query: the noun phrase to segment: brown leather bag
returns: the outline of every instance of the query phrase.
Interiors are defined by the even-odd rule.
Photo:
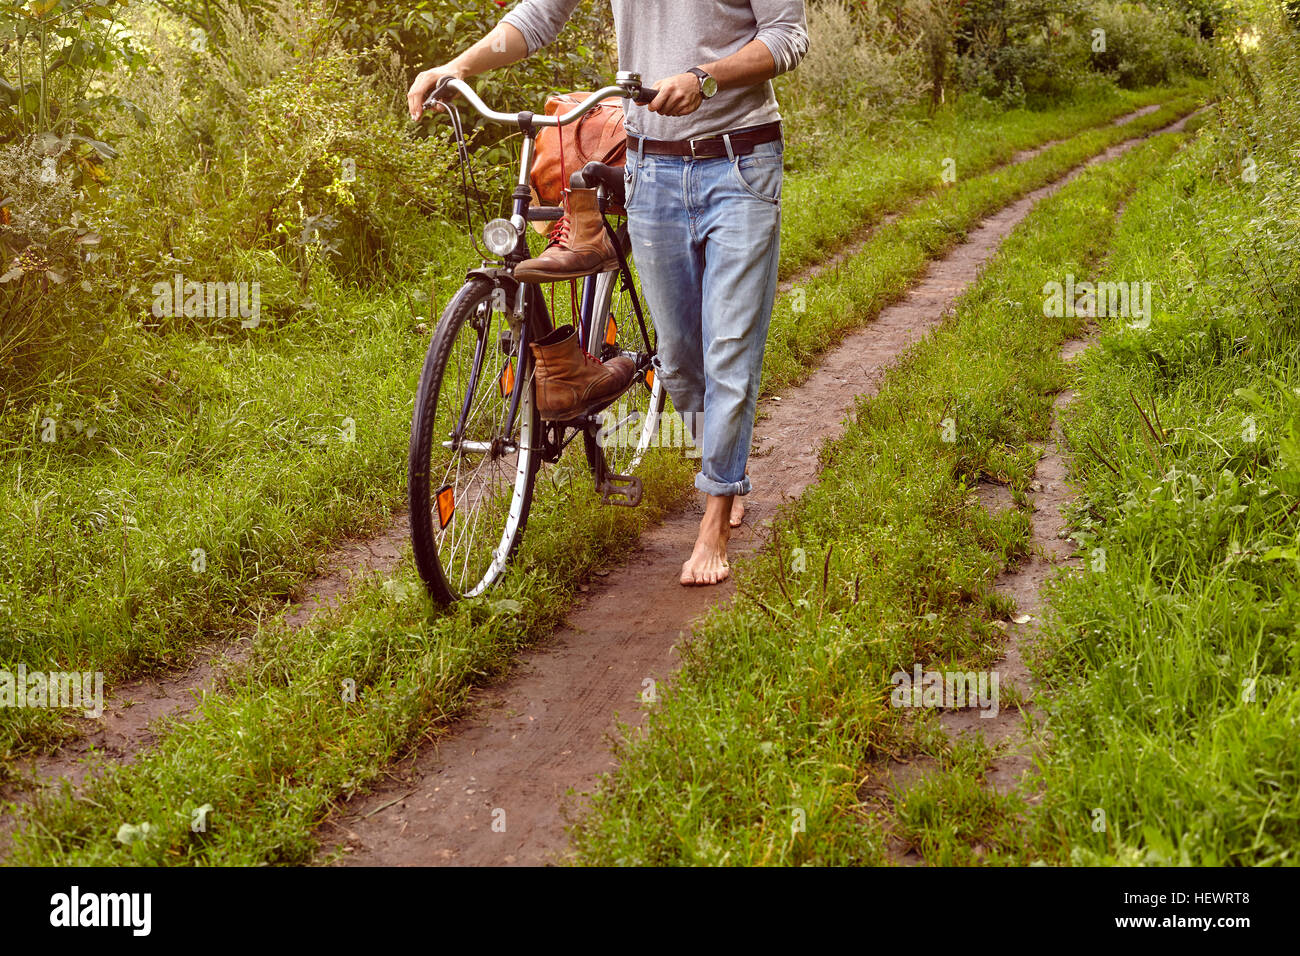
[[[624,112],[621,104],[606,102],[596,106],[575,123],[563,128],[547,127],[537,134],[535,158],[529,177],[536,197],[545,204],[554,205],[560,203],[571,174],[593,160],[617,167],[625,164],[626,136],[624,128]],[[546,115],[554,115],[571,110],[591,94],[587,92],[573,92],[549,96],[545,106]],[[610,204],[610,211],[621,215],[625,211]]]

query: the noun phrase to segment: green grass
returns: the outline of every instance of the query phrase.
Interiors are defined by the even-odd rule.
[[[336,797],[362,787],[388,762],[458,707],[468,687],[501,672],[515,649],[553,626],[573,587],[594,567],[631,545],[638,528],[689,490],[689,464],[668,456],[656,460],[648,487],[656,491],[640,512],[591,509],[586,495],[543,493],[532,519],[519,573],[486,599],[432,617],[407,563],[387,581],[369,581],[335,614],[294,635],[271,623],[259,630],[255,660],[228,690],[206,702],[201,719],[176,725],[131,767],[113,769],[91,789],[91,802],[60,798],[40,802],[28,815],[31,825],[18,839],[14,861],[119,863],[126,862],[302,862],[313,852],[312,829]],[[942,194],[954,217],[934,224],[935,209],[922,206],[895,225],[925,230],[937,249],[947,248],[939,233],[964,229],[982,213],[1048,179],[1110,142],[1141,131],[1136,125],[1119,132],[1103,130],[1074,146],[1063,144],[1039,157],[1028,176],[960,181]],[[885,299],[878,294],[847,311],[836,297],[812,292],[803,321],[817,321],[826,336],[867,320]],[[868,251],[844,285],[858,285],[874,274],[877,288],[899,290],[923,264],[910,253],[883,270]],[[120,823],[147,821],[159,828],[147,843],[126,848],[111,841]],[[393,445],[399,463],[409,409],[400,403],[380,439]],[[188,831],[188,811],[206,802],[215,806],[214,827],[200,839]],[[984,529],[981,538],[996,548],[1022,517]],[[342,702],[339,688],[350,677],[365,691],[360,705]],[[323,492],[304,477],[304,511]],[[394,497],[394,490],[377,481],[377,512]],[[774,337],[773,355],[782,362],[790,340]],[[788,362],[785,383],[807,364],[800,359]],[[250,576],[237,589],[252,594],[258,581]],[[830,289],[829,276],[810,285],[808,289]],[[1171,110],[1148,123],[1167,123],[1175,111]]]
[[[902,217],[878,229],[864,245],[851,274],[843,267],[804,283],[779,300],[774,311],[764,369],[764,390],[773,391],[801,380],[816,363],[820,353],[899,296],[924,269],[927,263],[955,246],[969,229],[1006,203],[1052,181],[1079,164],[1118,142],[1164,127],[1199,105],[1196,96],[1178,96],[1156,111],[1121,127],[1106,126],[1089,130],[1048,149],[1028,161],[965,180],[928,196]]]
[[[950,772],[914,792],[899,811],[899,830],[939,860],[970,862],[976,840],[996,855],[1014,845],[1008,834],[1009,800],[986,794],[974,781],[986,754],[950,751],[930,712],[890,707],[890,674],[913,667],[983,669],[998,658],[1007,601],[990,591],[995,575],[1028,545],[1028,522],[1022,510],[991,517],[971,491],[982,476],[1026,490],[1036,457],[1028,443],[1045,435],[1063,375],[1058,345],[1080,329],[1081,319],[1042,316],[1042,277],[1069,270],[1083,275],[1104,251],[1118,203],[1178,147],[1181,137],[1161,136],[1087,173],[1038,206],[1007,241],[952,317],[889,373],[878,396],[859,405],[855,423],[825,451],[822,478],[781,518],[771,548],[745,565],[737,601],[712,613],[684,650],[684,669],[651,716],[647,736],[619,750],[620,767],[605,782],[573,834],[581,862],[589,864],[878,864],[886,861],[884,829],[860,790],[883,774],[888,758],[926,752],[940,757]],[[842,286],[858,288],[876,266],[867,254],[846,265]],[[940,423],[947,416],[956,421],[957,441],[943,442]]]
[[[1172,100],[1176,96],[1206,97],[1204,84],[1192,83],[1178,89],[1156,88],[1139,92],[1115,91],[1098,100],[1089,100],[1050,111],[998,110],[971,99],[929,118],[922,107],[910,108],[848,136],[823,134],[810,139],[796,139],[787,146],[786,165],[792,175],[783,195],[783,217],[785,221],[780,268],[782,279],[819,260],[852,234],[879,221],[887,213],[941,185],[947,158],[958,180],[979,175],[1009,161],[1018,152],[1052,140],[1065,139],[1143,107]]]
[[[120,381],[95,391],[56,379],[37,402],[0,420],[0,484],[7,489],[0,510],[0,533],[8,559],[0,568],[0,662],[45,670],[101,670],[111,684],[185,662],[195,645],[227,639],[274,610],[313,573],[318,557],[343,537],[377,529],[403,500],[405,448],[416,376],[427,339],[415,331],[419,318],[430,315],[427,290],[402,289],[378,295],[321,282],[292,319],[241,334],[196,336],[187,332],[159,335],[132,328],[105,334],[104,362],[121,363]],[[961,180],[934,205],[907,219],[911,232],[888,231],[870,293],[875,308],[897,292],[972,219],[1120,134],[1105,128],[1089,140],[1013,178]],[[996,120],[979,120],[982,136],[961,137],[955,148],[961,171],[989,160],[987,141],[1030,144],[1033,118],[1044,125],[1037,142],[1087,120],[1098,122],[1170,92],[1154,92],[1091,103],[1055,114],[1007,114],[1005,130]],[[867,205],[840,207],[817,220],[795,218],[784,234],[795,249],[807,231],[897,206],[909,192],[935,186],[926,167],[913,168],[911,185],[896,195],[880,185],[898,182],[887,133],[877,130],[855,143],[856,168],[874,191]],[[769,389],[791,382],[845,327],[830,307],[795,317],[786,304],[774,323]],[[10,756],[47,748],[73,732],[56,711],[6,710],[0,713],[0,777],[8,773]],[[449,236],[431,269],[439,302],[458,284],[469,253],[465,237]],[[826,190],[825,169],[790,175],[790,207],[810,208],[805,190]],[[960,121],[943,112],[933,122],[937,144],[952,136]],[[53,420],[57,441],[45,442],[47,420]]]
[[[1154,318],[1147,328],[1131,328],[1124,319],[1102,317],[1100,343],[1081,358],[1076,387],[1080,392],[1067,431],[1081,485],[1072,527],[1086,557],[1082,574],[1060,578],[1051,596],[1053,615],[1040,669],[1053,698],[1044,802],[1036,823],[1042,852],[1078,862],[1205,865],[1296,864],[1300,816],[1300,752],[1295,743],[1300,707],[1300,596],[1297,505],[1300,501],[1300,295],[1294,259],[1295,201],[1214,168],[1201,148],[1139,192],[1127,208],[1106,273],[1153,282]],[[1091,826],[1098,809],[1105,812],[1105,830]]]

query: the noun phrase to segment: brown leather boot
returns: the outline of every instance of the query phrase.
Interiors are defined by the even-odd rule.
[[[566,325],[553,331],[537,342],[530,343],[536,366],[535,379],[537,400],[541,417],[550,420],[565,420],[578,417],[591,407],[614,398],[628,385],[635,371],[635,363],[625,356],[614,357],[603,364],[581,348],[573,325]]]
[[[514,276],[522,282],[542,283],[578,278],[595,273],[610,271],[618,267],[617,253],[605,230],[597,204],[595,188],[570,190],[565,202],[566,214],[551,231],[547,248],[540,256],[525,260],[515,267]]]

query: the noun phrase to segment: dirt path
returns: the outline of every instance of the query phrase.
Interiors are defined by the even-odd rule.
[[[66,780],[78,789],[102,766],[128,763],[154,743],[160,721],[192,715],[207,694],[219,691],[225,675],[245,661],[251,650],[251,633],[238,640],[198,650],[194,664],[184,670],[123,684],[112,690],[100,720],[83,720],[83,734],[53,752],[24,761],[16,768],[29,786],[0,788],[0,808],[24,801],[32,786],[49,787]],[[827,364],[796,393],[816,399],[788,397],[763,403],[768,419],[758,424],[751,474],[756,484],[771,489],[766,496],[752,495],[747,503],[754,522],[769,516],[782,501],[797,496],[815,476],[817,448],[823,439],[839,432],[839,422],[858,394],[872,395],[879,372],[915,339],[900,332],[869,345],[853,336],[825,360]],[[409,536],[406,515],[398,515],[390,526],[375,536],[348,542],[322,559],[323,572],[304,587],[302,595],[286,609],[284,621],[291,629],[303,626],[316,614],[345,600],[355,578],[373,573],[388,574],[400,559]],[[970,278],[944,279],[948,269],[964,269],[964,277],[988,257],[978,254],[981,232],[1013,213],[1045,192],[1041,190],[995,215],[946,259],[933,265],[925,279],[895,310],[910,303],[915,314],[943,311]],[[653,576],[662,572],[654,557],[680,562],[679,552],[689,549],[698,513],[676,516],[642,537],[641,547],[630,564]],[[676,668],[668,648],[685,625],[732,588],[672,594],[672,616],[679,621],[670,641],[655,641],[632,704],[638,704],[641,680],[669,673]],[[832,269],[857,252],[876,230],[906,213],[905,209],[877,221],[845,242],[835,254],[781,283],[783,290]],[[579,615],[616,582],[613,573],[574,610],[570,627],[556,637],[558,650],[567,636],[583,626]],[[12,813],[0,812],[0,859],[15,823]],[[747,526],[733,541],[738,553],[755,546],[753,527]],[[1027,161],[1057,143],[1052,141],[1016,154],[1006,165]],[[1160,108],[1155,104],[1118,118],[1111,125],[1121,126]],[[848,378],[867,368],[866,388],[853,389]],[[586,781],[607,765],[588,764],[580,778]],[[888,333],[884,312],[871,328]],[[655,632],[654,607],[650,608],[646,631]],[[776,462],[763,460],[776,448],[781,450]],[[610,720],[592,716],[602,729]],[[822,400],[834,392],[836,402]],[[872,348],[870,356],[856,350]]]
[[[1055,398],[1049,440],[1031,445],[1040,453],[1028,495],[1031,520],[1030,556],[1014,568],[1000,573],[992,589],[1014,600],[1018,618],[1004,623],[1007,637],[1002,656],[990,669],[997,672],[1002,696],[1014,687],[1024,700],[1031,700],[1035,687],[1024,657],[1038,633],[1044,583],[1061,567],[1075,567],[1080,563],[1073,544],[1066,536],[1065,507],[1075,495],[1067,480],[1068,472],[1060,426],[1061,415],[1078,394],[1068,388]],[[997,753],[984,775],[984,785],[1002,794],[1023,789],[1039,742],[1026,731],[1025,713],[1037,720],[1042,714],[1030,703],[1024,708],[1004,707],[992,718],[983,717],[978,709],[944,710],[938,715],[942,729],[952,739],[978,736]],[[890,859],[898,865],[922,865],[926,861],[892,827],[893,806],[913,788],[942,769],[934,757],[923,755],[907,760],[888,760],[858,791],[866,807],[876,813],[886,829]],[[995,513],[1015,507],[1007,487],[982,481],[975,491],[985,508]],[[1070,363],[1095,339],[1091,337],[1069,340],[1061,349],[1061,358]],[[1025,792],[1027,801],[1036,802],[1040,795]]]
[[[336,847],[352,865],[530,865],[562,861],[567,848],[566,815],[578,808],[566,793],[589,791],[599,774],[615,767],[608,742],[618,720],[639,728],[645,713],[641,697],[648,687],[666,681],[678,665],[675,647],[703,612],[734,594],[733,584],[711,589],[684,589],[675,583],[679,565],[693,543],[699,511],[678,513],[642,536],[641,547],[588,594],[547,646],[524,655],[517,673],[505,683],[474,693],[466,716],[450,727],[446,741],[426,748],[393,771],[371,794],[354,799],[320,831],[323,845]],[[846,338],[804,385],[763,402],[749,471],[756,491],[749,497],[746,526],[732,541],[738,556],[761,544],[761,530],[783,502],[795,498],[816,478],[820,446],[839,433],[857,398],[875,395],[884,371],[940,321],[1005,238],[1037,202],[1076,176],[1082,167],[987,218],[948,256],[931,264],[921,281],[864,329]],[[1031,604],[1047,564],[1013,585],[1012,596]],[[1135,145],[1136,140],[1113,147],[1084,165],[1108,161]]]
[[[104,700],[104,711],[99,719],[77,719],[83,733],[51,753],[19,762],[15,768],[29,784],[46,788],[67,781],[76,791],[105,765],[131,763],[137,755],[153,745],[161,722],[169,718],[184,718],[194,713],[207,694],[218,692],[227,674],[248,659],[252,648],[251,632],[236,641],[198,650],[193,664],[185,670],[121,684]],[[386,572],[396,565],[410,535],[406,515],[400,515],[381,533],[370,538],[354,540],[328,555],[322,563],[323,572],[306,586],[300,599],[285,608],[285,623],[292,628],[301,627],[316,614],[343,601],[355,578],[374,572]],[[0,808],[29,799],[31,787],[0,787]],[[12,813],[0,813],[0,859],[4,854],[16,822]]]
[[[1081,562],[1074,544],[1066,536],[1065,508],[1076,495],[1068,480],[1069,471],[1060,424],[1063,414],[1078,394],[1069,388],[1055,396],[1048,441],[1031,444],[1039,453],[1029,496],[1031,527],[1030,555],[1016,567],[1002,572],[994,582],[994,590],[1014,600],[1018,619],[1003,623],[1007,634],[1002,657],[990,668],[998,673],[1001,689],[1015,688],[1025,700],[1031,700],[1035,687],[1024,658],[1039,632],[1044,584],[1061,568],[1077,568]],[[984,785],[1002,794],[1018,790],[1032,804],[1042,795],[1026,791],[1025,783],[1041,740],[1029,734],[1025,721],[1026,713],[1037,725],[1042,714],[1031,702],[1024,708],[1002,708],[994,718],[982,717],[977,709],[947,710],[940,713],[940,725],[951,739],[978,736],[997,753],[984,775]],[[937,759],[924,754],[911,760],[889,760],[859,788],[864,805],[878,815],[886,829],[890,859],[901,865],[919,865],[925,862],[918,852],[895,832],[892,825],[893,807],[907,792],[941,770]],[[1014,507],[1009,488],[983,481],[975,490],[985,507],[995,513]],[[1065,341],[1059,353],[1062,360],[1071,364],[1097,340],[1095,326],[1085,336]],[[1158,132],[1181,131],[1198,110]],[[1115,212],[1116,219],[1123,214],[1123,204]],[[1136,144],[1122,144],[1121,153]]]
[[[30,780],[48,782],[66,779],[78,787],[95,763],[129,763],[136,753],[152,745],[156,737],[151,728],[164,718],[183,716],[195,710],[205,695],[217,689],[224,674],[248,658],[252,638],[247,634],[236,641],[203,648],[196,653],[194,663],[185,669],[120,685],[112,690],[101,719],[80,721],[83,734],[52,753],[22,762],[17,769]],[[350,593],[352,580],[370,573],[387,573],[398,563],[409,536],[407,517],[401,513],[382,533],[347,542],[322,559],[322,572],[305,586],[302,595],[288,607],[284,622],[293,629],[305,625],[319,610],[337,605]],[[828,258],[781,282],[781,292],[831,269],[857,253],[875,231],[898,218],[924,197],[919,197],[911,204],[859,230]],[[1004,166],[1028,161],[1061,141],[1053,140],[1015,154]],[[1159,109],[1158,103],[1114,119],[1111,125],[1122,126]],[[20,796],[17,789],[0,789],[0,803]],[[0,815],[0,839],[4,833],[6,818]]]

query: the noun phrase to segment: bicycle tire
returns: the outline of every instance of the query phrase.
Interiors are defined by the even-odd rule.
[[[475,334],[491,338],[495,324],[492,320],[495,285],[487,279],[477,277],[467,281],[446,306],[426,354],[415,399],[408,457],[408,485],[411,537],[417,569],[431,596],[439,603],[447,606],[459,598],[478,596],[499,580],[524,538],[540,460],[536,448],[540,432],[530,362],[525,354],[521,361],[515,340],[515,373],[526,375],[518,412],[515,460],[511,466],[514,476],[509,507],[491,560],[481,575],[470,571],[471,583],[447,567],[450,562],[445,536],[456,516],[461,488],[452,493],[452,518],[445,523],[435,517],[439,503],[435,497],[451,486],[438,478],[434,460],[440,409],[462,408],[465,394],[442,394],[455,391],[448,379],[448,368],[467,322],[487,304],[487,317]],[[477,393],[489,352],[480,359],[475,353],[480,377],[473,383]],[[451,449],[449,461],[467,460],[469,453]],[[465,550],[472,550],[473,531]],[[484,453],[479,460],[496,461]],[[441,448],[449,448],[451,442],[440,442]]]

